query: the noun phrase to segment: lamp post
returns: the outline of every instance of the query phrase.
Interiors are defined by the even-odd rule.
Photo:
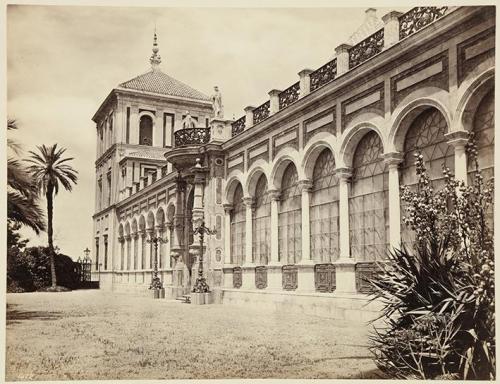
[[[193,293],[208,293],[210,290],[205,278],[203,276],[203,258],[204,236],[205,234],[212,235],[216,233],[216,230],[211,230],[205,226],[204,219],[196,229],[193,234],[200,234],[200,254],[199,261],[198,276],[192,290]]]
[[[91,251],[86,247],[87,248],[83,251],[85,255],[84,259],[82,261],[82,265],[81,263],[82,269],[82,281],[91,281],[91,268],[92,262],[89,256],[89,255]]]
[[[161,280],[158,276],[158,248],[159,244],[166,243],[169,241],[160,237],[154,237],[152,238],[147,240],[148,243],[152,243],[154,245],[155,251],[154,267],[153,272],[151,284],[149,288],[150,289],[160,290],[164,288],[163,287]]]

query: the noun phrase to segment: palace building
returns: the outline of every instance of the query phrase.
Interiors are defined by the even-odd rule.
[[[416,184],[413,155],[417,147],[422,153],[436,188],[443,184],[442,163],[449,167],[458,179],[466,181],[471,168],[465,150],[469,132],[474,132],[479,151],[479,164],[486,178],[493,177],[494,155],[494,98],[495,8],[491,6],[461,7],[416,7],[405,13],[389,12],[379,20],[374,9],[367,9],[365,22],[346,43],[335,48],[335,58],[317,69],[299,69],[297,81],[284,90],[269,90],[269,100],[258,106],[247,106],[242,117],[232,121],[224,118],[219,91],[210,97],[167,75],[160,68],[161,61],[155,35],[150,71],[118,85],[109,94],[93,117],[97,129],[96,192],[94,222],[93,269],[102,289],[148,294],[156,266],[168,299],[190,293],[198,275],[200,250],[204,275],[216,302],[273,307],[356,321],[369,320],[378,309],[377,303],[367,304],[367,276],[374,274],[375,262],[384,260],[390,248],[412,241],[412,234],[402,221],[404,210],[400,200],[400,185]],[[197,228],[203,223],[216,233],[204,235],[202,248]],[[156,237],[166,240],[155,244]]]

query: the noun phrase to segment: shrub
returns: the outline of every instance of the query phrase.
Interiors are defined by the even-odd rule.
[[[374,288],[374,299],[380,299],[385,307],[381,316],[385,321],[385,327],[374,330],[371,339],[377,365],[385,372],[397,378],[415,378],[495,379],[495,345],[494,262],[493,237],[486,218],[492,203],[492,182],[484,183],[477,162],[477,150],[471,140],[467,148],[475,167],[472,185],[468,186],[456,180],[446,167],[443,171],[446,182],[444,188],[436,192],[432,188],[421,154],[417,152],[415,161],[418,183],[415,192],[406,186],[402,186],[402,200],[406,203],[404,223],[412,229],[415,235],[415,244],[410,248],[403,247],[390,253],[387,263],[380,264],[381,274],[370,282]]]

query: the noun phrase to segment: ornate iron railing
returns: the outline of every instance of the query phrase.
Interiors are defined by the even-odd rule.
[[[442,7],[415,7],[406,13],[399,17],[399,38],[400,40],[411,35],[424,27],[445,15],[448,10],[447,6]]]
[[[265,266],[257,266],[255,269],[255,285],[257,289],[265,289],[267,286],[267,267]]]
[[[287,107],[299,99],[300,93],[300,84],[301,83],[297,82],[285,90],[280,93],[278,97],[279,99],[279,108],[280,110]]]
[[[356,285],[356,290],[360,293],[370,294],[373,290],[373,288],[369,282],[370,280],[375,278],[379,272],[376,262],[358,262],[355,267]]]
[[[296,265],[284,265],[282,268],[282,286],[284,290],[293,290],[297,289],[298,285],[298,269]]]
[[[246,120],[246,116],[244,116],[240,118],[232,123],[232,137],[233,137],[239,134],[244,131],[245,127]]]
[[[241,267],[234,267],[233,270],[233,287],[236,288],[241,288],[242,284],[242,271]]]
[[[210,139],[210,128],[187,128],[185,129],[181,129],[175,132],[174,133],[174,142],[176,147],[191,145],[199,145],[208,143]]]
[[[336,270],[334,264],[317,264],[314,269],[315,271],[315,287],[317,291],[322,292],[331,292],[335,291],[336,287]]]
[[[268,101],[253,110],[253,112],[254,122],[253,120],[254,125],[259,123],[269,117],[270,113],[270,101]]]
[[[337,60],[336,58],[331,61],[327,63],[310,74],[310,90],[313,91],[322,86],[334,80],[336,76],[337,72]]]
[[[376,32],[349,49],[349,70],[359,65],[372,57],[382,51],[384,43],[384,29],[380,29],[380,30]]]

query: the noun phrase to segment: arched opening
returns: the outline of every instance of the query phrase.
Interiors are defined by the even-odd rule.
[[[140,117],[139,131],[139,144],[142,145],[152,146],[153,144],[153,140],[152,136],[153,132],[153,121],[151,117],[147,115],[144,115]]]
[[[138,269],[138,228],[136,219],[135,218],[132,222],[132,227],[131,227],[133,242],[133,269],[136,270]]]
[[[315,263],[330,263],[338,259],[339,255],[339,205],[338,179],[335,174],[335,161],[332,152],[328,149],[323,149],[319,155],[313,168],[312,183],[312,190],[310,208],[311,252],[312,257]]]
[[[125,252],[125,244],[124,231],[123,224],[120,224],[119,226],[118,233],[120,245],[120,270],[124,270]]]
[[[242,265],[244,260],[245,244],[246,237],[245,236],[245,225],[246,211],[243,199],[243,190],[241,184],[238,183],[234,191],[233,200],[233,208],[231,212],[231,263],[240,266]]]
[[[382,157],[383,151],[383,146],[380,138],[376,132],[370,131],[361,138],[354,153],[353,162],[353,174],[351,192],[349,200],[350,251],[353,258],[357,261],[373,261],[385,259],[388,245],[388,177]]]
[[[418,151],[422,154],[432,186],[435,191],[441,189],[445,182],[443,174],[443,165],[449,168],[453,174],[454,170],[454,150],[453,146],[449,145],[444,135],[447,131],[447,123],[442,113],[435,108],[429,108],[416,116],[415,120],[411,123],[404,140],[404,157],[400,169],[400,184],[416,189],[417,181],[415,162],[415,153]],[[414,243],[413,232],[404,223],[401,218],[401,236],[402,244],[409,247]],[[405,203],[401,200],[401,217],[406,215]]]
[[[294,164],[290,162],[284,171],[281,183],[281,201],[279,206],[278,223],[278,234],[279,260],[285,264],[296,264],[301,258],[301,192],[298,183],[298,175]]]
[[[268,185],[266,177],[262,174],[258,179],[255,190],[255,205],[253,225],[253,232],[252,236],[253,242],[253,260],[260,265],[267,265],[269,260],[270,254],[270,197],[268,193]]]
[[[164,212],[162,208],[159,208],[159,209],[156,214],[156,223],[158,230],[158,234],[157,234],[159,238],[164,239],[165,231],[165,216]],[[165,248],[166,246],[164,242],[160,242],[159,244],[158,242],[158,268],[163,268],[166,264],[164,258],[165,253]]]
[[[490,90],[481,100],[475,113],[472,127],[474,135],[474,139],[478,152],[478,168],[481,172],[484,181],[490,181],[494,176],[494,91]],[[468,160],[468,173],[469,185],[472,185],[476,166],[470,157]],[[488,208],[486,219],[489,227],[493,229],[494,220],[493,219],[494,209],[493,205]]]

